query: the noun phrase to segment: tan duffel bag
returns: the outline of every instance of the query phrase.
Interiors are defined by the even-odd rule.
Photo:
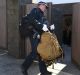
[[[56,35],[49,32],[44,32],[41,36],[41,40],[39,44],[38,43],[37,51],[40,56],[41,56],[42,60],[46,62],[49,61],[48,64],[50,61],[50,63],[55,60],[63,54],[63,52],[62,48],[61,48],[59,43],[58,42]]]

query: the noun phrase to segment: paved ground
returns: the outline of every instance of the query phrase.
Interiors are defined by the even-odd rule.
[[[71,55],[70,48],[66,46],[64,46],[64,50],[65,48],[64,52],[67,54],[65,54],[65,58],[63,62],[59,62],[58,60],[58,63],[54,64],[54,70],[51,65],[50,67],[49,65],[48,70],[52,72],[52,75],[80,75],[80,71],[75,65],[71,63],[71,60],[70,53]],[[25,60],[23,59],[16,59],[12,57],[7,54],[2,54],[2,52],[0,52],[0,75],[22,75],[20,67],[21,63]],[[29,75],[39,75],[40,74],[39,70],[38,63],[36,63],[34,62],[31,67],[30,67],[28,71]]]

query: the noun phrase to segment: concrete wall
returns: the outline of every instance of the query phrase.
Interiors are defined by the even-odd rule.
[[[6,0],[0,0],[0,48],[2,48],[6,49],[7,47],[7,32],[6,19]]]
[[[73,5],[76,3],[69,3],[67,4],[57,4],[53,5],[53,8],[57,8],[57,10],[61,10],[63,13],[64,14],[72,14],[73,10],[72,7],[73,9]]]
[[[80,69],[80,2],[79,4],[75,4],[73,7],[73,21],[72,34],[72,58],[73,60],[78,66]]]
[[[7,17],[7,21],[8,33],[8,48],[9,54],[15,56],[17,58],[18,58],[20,53],[19,48],[19,0],[6,0],[7,2],[7,14],[6,12]]]

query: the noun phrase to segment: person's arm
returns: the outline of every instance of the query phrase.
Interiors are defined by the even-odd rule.
[[[34,17],[33,24],[35,29],[39,31],[47,31],[48,30],[47,25],[43,23],[43,15],[44,17],[43,13],[41,13],[39,9],[35,8],[33,9],[32,10],[30,13],[31,16]]]

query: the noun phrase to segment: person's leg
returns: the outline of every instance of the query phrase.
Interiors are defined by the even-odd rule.
[[[31,65],[34,59],[36,59],[36,54],[37,56],[36,52],[35,47],[36,49],[37,41],[37,40],[30,38],[32,47],[32,51],[26,58],[22,65],[22,70],[24,75],[27,75],[27,71],[28,69]]]
[[[41,73],[45,73],[47,70],[47,68],[44,61],[41,60],[41,58],[39,58],[39,68]]]
[[[26,58],[21,67],[22,69],[22,71],[24,75],[28,75],[27,72],[27,71],[31,65],[33,61],[35,58],[33,55],[35,55],[31,52]]]
[[[32,55],[32,51],[25,59],[22,65],[22,67],[23,67],[25,71],[29,68],[33,61]]]
[[[47,67],[44,61],[41,60],[41,58],[39,58],[39,67],[41,74],[42,75],[51,75],[51,72],[47,71]]]

